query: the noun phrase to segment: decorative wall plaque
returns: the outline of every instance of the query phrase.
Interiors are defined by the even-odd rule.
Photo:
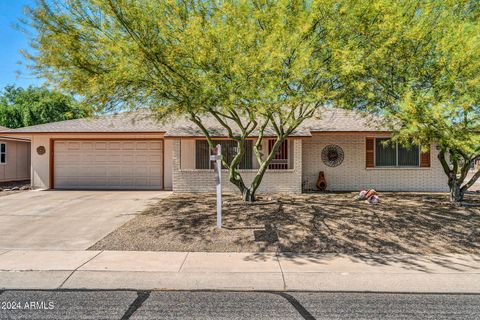
[[[44,146],[38,146],[36,150],[39,155],[42,155],[46,153],[46,150]]]
[[[324,164],[330,167],[334,167],[338,166],[343,162],[344,158],[344,153],[341,147],[337,145],[327,145],[322,151],[321,157]]]

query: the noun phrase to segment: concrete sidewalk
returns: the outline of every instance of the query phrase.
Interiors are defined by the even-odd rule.
[[[214,253],[192,252],[147,252],[125,251],[44,251],[0,250],[0,289],[98,289],[191,290],[209,289],[216,290],[270,290],[275,291],[288,290],[311,291],[350,291],[438,293],[480,293],[480,255],[432,255],[428,256],[412,255],[311,255],[260,253]]]

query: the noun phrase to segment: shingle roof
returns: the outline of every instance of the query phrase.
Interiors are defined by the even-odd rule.
[[[15,129],[6,130],[10,133],[99,133],[120,132],[124,133],[135,132],[156,132],[163,133],[169,137],[203,136],[202,131],[193,123],[187,119],[180,119],[162,122],[154,119],[147,112],[125,112],[116,114],[102,115],[89,118],[63,121]],[[292,135],[295,136],[310,136],[311,132],[356,131],[388,131],[378,125],[378,119],[369,116],[365,116],[357,112],[339,109],[325,109],[312,118],[305,121]],[[210,132],[212,136],[227,136],[227,131],[212,117],[205,117],[203,120],[204,125]],[[273,129],[267,128],[264,136],[274,136]],[[251,135],[256,136],[256,131]]]
[[[389,131],[382,122],[383,118],[376,116],[370,115],[366,113],[361,113],[356,111],[341,109],[328,109],[322,111],[317,115],[305,121],[302,125],[311,132],[356,132]]]
[[[165,128],[160,124],[142,112],[127,112],[123,113],[105,115],[101,115],[89,118],[76,119],[49,123],[9,130],[8,132],[23,133],[43,133],[86,132],[164,132]]]
[[[30,142],[30,139],[25,138],[13,137],[9,137],[1,136],[0,134],[0,141],[15,141],[26,142]],[[0,126],[0,133],[4,132],[5,131],[10,130],[9,128],[2,126]]]
[[[204,136],[204,135],[200,128],[195,124],[191,121],[187,119],[180,119],[170,124],[166,130],[165,137],[189,137]],[[220,125],[214,117],[203,117],[202,120],[203,125],[208,129],[209,133],[212,137],[223,137],[228,136],[228,131],[224,127]],[[302,137],[311,136],[310,131],[303,127],[299,128],[293,132],[292,136]],[[267,127],[264,132],[264,136],[271,137],[276,135],[272,127]],[[237,126],[232,123],[230,126],[234,133],[240,133],[240,130],[238,130]],[[258,131],[254,130],[250,136],[258,136]],[[227,121],[227,123],[231,122],[234,121]]]

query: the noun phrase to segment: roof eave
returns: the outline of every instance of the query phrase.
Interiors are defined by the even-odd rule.
[[[26,142],[30,143],[31,141],[31,140],[27,138],[23,138],[11,137],[3,136],[3,133],[0,133],[0,140],[5,141],[13,141],[22,142]]]
[[[167,139],[206,139],[205,136],[197,135],[165,135],[164,137]],[[313,136],[309,135],[294,135],[287,137],[290,139],[303,139],[310,138]],[[227,136],[211,136],[212,139],[231,139]],[[276,136],[263,136],[264,139],[269,139],[276,138]],[[250,136],[246,139],[256,139],[259,137],[257,136]]]
[[[71,131],[44,131],[40,132],[30,131],[20,131],[18,132],[14,131],[6,132],[0,132],[0,135],[16,136],[31,135],[41,135],[64,134],[93,134],[91,135],[98,134],[165,134],[165,131],[94,131],[96,132],[88,131],[77,131],[79,132]]]
[[[365,133],[369,134],[378,133],[382,134],[383,133],[392,133],[392,131],[384,130],[337,130],[332,130],[328,131],[324,130],[311,130],[310,132],[313,134],[327,134],[336,133],[355,134],[361,134]]]

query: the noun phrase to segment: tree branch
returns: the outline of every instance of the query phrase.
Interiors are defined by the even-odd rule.
[[[465,185],[461,187],[461,192],[464,192],[468,190],[480,177],[480,170],[478,170],[474,175]]]
[[[443,149],[443,148],[439,151],[438,158],[439,160],[445,173],[449,178],[450,176],[452,171],[445,158],[446,156],[446,149]]]

